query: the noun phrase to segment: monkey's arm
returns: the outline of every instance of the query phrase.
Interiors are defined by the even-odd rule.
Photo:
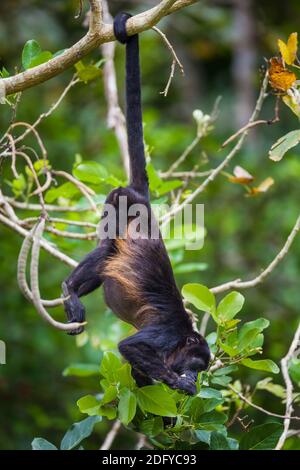
[[[144,375],[150,378],[158,380],[163,382],[172,388],[183,390],[190,394],[194,394],[196,391],[195,382],[187,377],[181,377],[177,374],[165,364],[157,349],[157,346],[154,341],[151,347],[151,339],[149,339],[147,327],[136,334],[122,341],[119,345],[119,349],[124,358],[128,360],[134,369],[141,372]]]
[[[80,263],[66,280],[62,284],[63,295],[70,298],[64,302],[64,308],[69,322],[77,321],[82,322],[85,320],[85,309],[79,299],[79,297],[86,295],[93,291],[101,285],[103,281],[101,274],[106,259],[110,252],[111,245],[111,241],[107,239],[102,241],[100,245],[86,256]],[[82,327],[69,333],[74,335],[82,332],[84,328]]]

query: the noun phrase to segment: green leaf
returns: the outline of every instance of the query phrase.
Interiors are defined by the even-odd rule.
[[[77,165],[73,170],[73,175],[81,181],[94,184],[99,184],[105,180],[108,176],[106,168],[100,164],[96,162],[92,161],[85,161]]]
[[[89,417],[79,422],[73,424],[62,439],[60,448],[63,450],[70,450],[77,446],[81,441],[89,436],[92,432],[94,427],[97,422],[101,421],[101,417],[97,416]]]
[[[21,173],[18,178],[13,179],[12,184],[12,189],[15,195],[18,196],[23,193],[26,188],[26,181],[24,175]]]
[[[199,419],[197,425],[198,426],[205,427],[207,430],[212,429],[210,430],[215,430],[215,425],[217,425],[224,424],[227,420],[227,416],[226,414],[215,411],[211,411],[211,412],[202,414]]]
[[[162,180],[156,171],[152,163],[148,162],[146,167],[147,175],[148,175],[149,185],[151,191],[156,193],[159,196],[161,196],[181,186],[182,186],[183,182],[180,180],[176,180],[166,181]]]
[[[278,441],[283,431],[283,424],[275,422],[272,422],[251,428],[247,433],[245,433],[242,437],[240,441],[240,450],[271,450],[275,448]]]
[[[129,390],[129,389],[125,388],[121,390],[120,394],[120,398],[118,408],[118,413],[120,421],[125,425],[127,425],[131,422],[134,417],[136,413],[137,400],[135,395]]]
[[[194,283],[190,283],[184,285],[182,289],[182,294],[187,301],[193,305],[198,309],[202,311],[209,312],[214,316],[215,312],[216,303],[214,294],[210,292],[210,290],[205,286],[200,284]]]
[[[112,420],[116,418],[117,414],[117,410],[115,406],[109,405],[104,405],[100,407],[99,410],[98,414],[106,417],[110,420]]]
[[[44,51],[32,59],[30,63],[28,68],[31,68],[39,65],[43,63],[48,62],[51,58],[52,60],[53,54],[49,51]]]
[[[63,376],[70,376],[85,377],[99,375],[100,372],[99,365],[95,364],[90,364],[86,363],[88,364],[72,364],[66,368],[65,368],[63,372]]]
[[[210,438],[210,450],[231,450],[228,440],[222,433],[218,432],[212,432]]]
[[[45,439],[43,438],[34,438],[31,444],[32,448],[32,450],[58,450],[57,447]]]
[[[96,65],[90,64],[86,65],[81,61],[79,61],[79,62],[75,64],[75,69],[76,67],[78,77],[85,83],[87,83],[92,80],[102,75],[102,71]]]
[[[270,324],[269,320],[263,318],[259,318],[259,319],[249,322],[245,323],[242,327],[239,333],[239,337],[241,337],[245,334],[250,330],[255,329],[259,329],[260,332],[267,328]]]
[[[259,370],[270,372],[275,374],[279,373],[279,369],[277,365],[271,360],[270,359],[258,360],[253,360],[248,358],[241,361],[241,364],[249,368]]]
[[[194,423],[198,422],[202,414],[205,412],[204,405],[205,400],[204,400],[198,396],[196,396],[189,399],[184,408],[184,413],[182,414],[188,414]]]
[[[268,377],[257,383],[256,388],[260,390],[265,390],[269,392],[275,396],[282,399],[285,399],[286,395],[286,391],[284,387],[281,385],[272,383],[272,378]]]
[[[177,274],[189,273],[194,272],[203,271],[207,269],[208,265],[207,263],[199,263],[193,262],[195,263],[189,263],[181,264],[177,266],[174,267],[174,273]]]
[[[80,411],[89,415],[89,416],[93,416],[98,415],[100,404],[96,397],[92,395],[86,395],[78,400],[77,402],[77,406],[78,406]]]
[[[117,374],[119,383],[121,387],[125,387],[130,389],[131,390],[132,390],[136,388],[136,384],[131,374],[131,365],[128,363],[126,363],[118,370]]]
[[[240,336],[239,334],[238,343],[238,350],[241,351],[246,349],[251,346],[254,341],[259,334],[260,334],[260,330],[258,328],[254,328],[249,330]]]
[[[198,392],[198,396],[202,398],[209,399],[213,398],[215,399],[222,400],[222,393],[218,390],[213,388],[207,387],[202,387],[199,393]]]
[[[46,192],[45,200],[48,204],[53,202],[60,197],[68,199],[72,199],[74,195],[80,194],[80,192],[76,186],[72,183],[71,182],[67,182],[55,188],[52,188]]]
[[[10,75],[7,69],[3,66],[2,67],[0,71],[0,77],[3,78],[8,78]]]
[[[100,371],[101,375],[110,381],[110,382],[117,383],[118,379],[118,375],[117,373],[119,369],[120,369],[122,365],[121,361],[119,357],[113,353],[108,351],[104,353],[100,368]]]
[[[209,445],[210,441],[210,439],[212,431],[200,430],[195,430],[195,434],[197,438],[200,442],[203,442]]]
[[[289,372],[291,377],[295,383],[300,384],[300,359],[295,358],[291,360],[289,364]]]
[[[298,118],[299,120],[300,118],[300,108],[298,99],[297,99],[293,96],[287,95],[283,95],[282,97],[282,101],[287,105]]]
[[[158,416],[153,418],[142,421],[142,422],[140,426],[141,432],[150,437],[154,437],[163,432],[164,427],[163,420],[160,416]]]
[[[242,308],[245,300],[243,295],[238,292],[234,291],[224,297],[219,304],[217,308],[217,317],[221,322],[225,322],[233,319],[236,315]]]
[[[169,181],[163,181],[161,185],[156,189],[158,196],[161,196],[168,193],[173,190],[178,188],[182,186],[183,182],[180,180],[173,180]]]
[[[161,416],[173,417],[177,415],[177,410],[175,401],[170,394],[162,386],[158,385],[150,385],[138,389],[137,394],[138,403],[142,410]]]
[[[251,348],[253,349],[257,349],[262,347],[264,342],[264,335],[262,334],[258,334],[251,344]],[[255,354],[255,353],[256,352],[252,353]]]
[[[217,338],[217,333],[215,332],[214,332],[210,333],[210,334],[206,336],[206,340],[209,346],[212,346],[216,344]]]
[[[156,191],[163,182],[164,181],[160,178],[153,165],[149,162],[146,166],[147,176],[148,174],[149,186],[151,191]]]
[[[38,42],[34,40],[31,40],[27,41],[23,48],[22,55],[22,65],[25,70],[29,68],[32,60],[42,52],[40,46]]]
[[[101,401],[101,405],[104,405],[110,403],[116,399],[118,392],[117,388],[113,385],[109,385],[111,386],[107,387],[104,393],[103,397]]]
[[[211,383],[217,385],[223,386],[225,387],[231,382],[232,378],[229,376],[224,375],[224,376],[217,377],[213,377],[211,380]]]
[[[220,345],[224,352],[230,356],[231,357],[233,357],[237,355],[239,351],[238,351],[237,347],[234,346],[234,347],[228,345],[228,344],[220,342]]]
[[[281,137],[281,138],[274,143],[269,152],[269,158],[274,161],[280,161],[288,150],[296,146],[300,141],[300,130],[294,130]]]
[[[230,365],[230,366],[219,368],[221,369],[218,369],[213,373],[214,377],[219,376],[225,375],[229,374],[238,370],[238,367],[234,365]]]

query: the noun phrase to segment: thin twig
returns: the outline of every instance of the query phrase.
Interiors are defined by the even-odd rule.
[[[269,411],[255,404],[232,386],[230,384],[226,386],[236,394],[239,398],[250,406],[267,415],[270,416],[276,417],[282,419],[287,419],[287,418],[300,421],[300,417],[291,417],[287,415],[282,415],[275,413]]]
[[[88,212],[90,209],[82,207],[74,206],[62,206],[47,204],[45,204],[45,208],[47,212],[79,212],[77,213],[84,212]],[[7,196],[6,199],[11,205],[12,206],[16,208],[31,211],[35,211],[40,212],[42,208],[43,207],[39,204],[30,203],[17,201],[12,198]]]
[[[80,221],[68,219],[52,217],[48,217],[48,221],[52,223],[57,223],[61,224],[78,226],[88,228],[97,228],[97,224],[92,223],[90,222]],[[27,224],[36,223],[38,219],[38,217],[29,217],[25,219],[22,219],[22,224],[27,225]],[[0,202],[1,204],[1,200],[0,198]]]
[[[10,144],[12,161],[11,166],[12,172],[15,178],[18,179],[19,177],[19,175],[16,168],[16,148],[14,139],[12,135],[8,133],[6,136],[9,141]]]
[[[239,279],[228,282],[212,288],[210,289],[214,294],[223,292],[232,289],[244,289],[254,287],[258,284],[264,281],[267,276],[270,275],[280,262],[287,254],[294,240],[300,229],[300,215],[282,248],[277,255],[269,265],[262,271],[260,275],[251,280],[247,281],[242,281]]]
[[[289,349],[286,355],[281,361],[281,367],[282,373],[286,387],[286,417],[284,421],[284,429],[282,435],[281,435],[277,444],[275,450],[281,450],[283,447],[288,436],[289,429],[291,421],[295,417],[292,417],[293,409],[293,384],[289,374],[289,364],[292,359],[296,356],[296,352],[299,346],[300,338],[300,322],[296,331]]]
[[[18,155],[24,158],[33,176],[33,178],[38,189],[37,194],[39,198],[41,207],[43,212],[46,213],[45,204],[42,192],[43,192],[37,174],[30,158],[26,153],[19,150],[15,152],[17,156]]]
[[[239,151],[241,148],[248,133],[248,130],[245,130],[241,135],[237,143],[234,147],[226,157],[211,173],[197,189],[192,193],[179,205],[171,210],[161,218],[161,226],[165,225],[179,212],[183,209],[185,205],[190,204],[195,198],[198,195],[206,189],[207,187],[228,164]],[[263,82],[255,108],[249,120],[249,123],[254,122],[261,110],[264,100],[266,96],[266,91],[268,83],[268,73],[266,73]]]
[[[184,162],[188,156],[194,149],[198,144],[200,141],[202,137],[202,135],[197,135],[193,141],[188,146],[180,156],[170,167],[167,171],[163,173],[165,179],[166,178],[167,178],[174,174],[174,170],[176,170],[178,166]]]
[[[221,148],[224,148],[230,143],[234,140],[241,134],[247,130],[248,130],[259,125],[264,124],[270,125],[270,124],[275,122],[276,121],[260,120],[256,120],[258,121],[250,122],[241,128],[235,133],[228,138],[221,146]]]
[[[116,420],[113,425],[111,429],[106,436],[104,441],[100,448],[100,450],[109,450],[111,447],[121,427],[121,422],[118,420]]]
[[[171,178],[192,178],[205,177],[210,175],[212,171],[213,170],[208,170],[203,172],[191,171],[173,172],[169,173],[169,171],[167,172],[159,172],[159,176],[164,179]]]
[[[210,314],[209,312],[205,312],[202,318],[200,326],[200,330],[199,331],[202,336],[205,336],[208,322],[210,318]]]
[[[53,170],[51,171],[53,175],[60,176],[66,179],[75,185],[78,189],[88,201],[91,207],[96,214],[100,216],[100,213],[98,209],[96,204],[92,198],[91,195],[95,195],[95,192],[90,188],[74,177],[68,173],[64,171],[58,170]]]
[[[173,58],[171,66],[171,69],[169,77],[167,84],[165,88],[160,94],[163,94],[165,98],[166,97],[168,93],[171,83],[173,79],[176,67],[177,64],[183,76],[184,74],[184,68],[176,53],[174,48],[170,42],[167,37],[159,28],[154,26],[152,29],[156,32],[158,33],[165,43],[170,51]]]
[[[74,74],[71,80],[65,88],[59,97],[49,109],[48,111],[41,114],[31,126],[31,127],[27,128],[26,131],[15,139],[15,143],[17,143],[22,140],[38,126],[42,121],[48,117],[56,110],[63,100],[71,88],[81,80]]]

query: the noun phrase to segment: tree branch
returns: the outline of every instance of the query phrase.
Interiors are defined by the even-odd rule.
[[[281,365],[282,373],[286,387],[286,417],[284,421],[284,430],[276,446],[275,450],[281,450],[283,447],[288,436],[289,429],[291,420],[295,418],[291,416],[293,412],[293,385],[291,379],[289,375],[289,362],[295,357],[297,349],[298,349],[300,340],[300,322],[296,331],[290,347],[287,354],[281,361]]]
[[[108,24],[104,24],[102,20],[102,4],[101,0],[89,0],[91,9],[89,29],[86,35],[76,43],[58,56],[51,59],[47,62],[10,77],[0,80],[0,88],[7,95],[13,94],[37,85],[50,79],[61,73],[68,68],[72,66],[89,53],[104,43],[109,42],[114,40],[113,26]],[[196,3],[197,0],[162,0],[158,5],[129,19],[127,23],[127,31],[129,35],[135,34],[151,28],[163,17],[180,9]]]
[[[291,419],[295,420],[300,421],[300,417],[291,417],[287,415],[282,415],[275,413],[269,411],[255,404],[241,393],[232,386],[228,385],[227,387],[232,391],[243,401],[250,406],[267,415],[283,419]]]
[[[81,323],[75,322],[65,324],[55,320],[49,314],[44,307],[41,301],[39,287],[39,278],[38,269],[39,265],[40,243],[44,229],[45,223],[45,218],[41,217],[40,221],[36,225],[33,230],[35,234],[33,241],[31,261],[30,274],[32,293],[32,301],[35,308],[41,317],[54,327],[60,330],[65,331],[70,331],[75,330],[86,324],[86,322]],[[30,238],[31,236],[31,232],[28,236]]]
[[[73,259],[61,252],[44,239],[41,239],[40,244],[43,249],[65,264],[73,268],[77,267],[78,263]],[[4,216],[4,215],[0,214],[0,221],[5,225],[13,230],[23,237],[27,237],[29,234],[29,232],[15,222]]]
[[[246,127],[244,131],[241,135],[237,143],[222,162],[215,168],[212,171],[209,175],[197,189],[192,193],[180,204],[173,208],[166,214],[161,218],[161,226],[165,225],[173,218],[175,214],[181,212],[185,205],[190,204],[195,198],[197,196],[206,189],[208,185],[209,185],[230,162],[239,151],[241,149],[245,139],[248,134],[249,129]],[[268,83],[268,73],[266,73],[260,90],[259,96],[257,100],[255,108],[249,120],[249,123],[254,122],[259,114],[266,96],[266,91]]]
[[[239,279],[228,282],[215,287],[209,290],[215,294],[223,292],[232,289],[244,289],[253,287],[262,282],[263,282],[266,277],[272,273],[272,272],[286,255],[288,252],[294,240],[300,229],[300,216],[299,216],[294,226],[285,243],[282,248],[277,255],[269,265],[262,271],[260,275],[253,279],[248,281],[242,281]]]
[[[118,420],[116,420],[113,425],[111,429],[106,436],[106,437],[101,447],[100,446],[100,450],[109,450],[111,447],[121,427],[121,422]]]

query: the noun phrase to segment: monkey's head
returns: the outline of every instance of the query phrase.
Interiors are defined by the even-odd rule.
[[[184,375],[191,378],[196,381],[199,372],[207,369],[210,361],[210,351],[206,341],[198,332],[192,332],[184,338],[183,342],[172,354],[169,358],[168,361],[169,366],[179,375],[185,374]]]

